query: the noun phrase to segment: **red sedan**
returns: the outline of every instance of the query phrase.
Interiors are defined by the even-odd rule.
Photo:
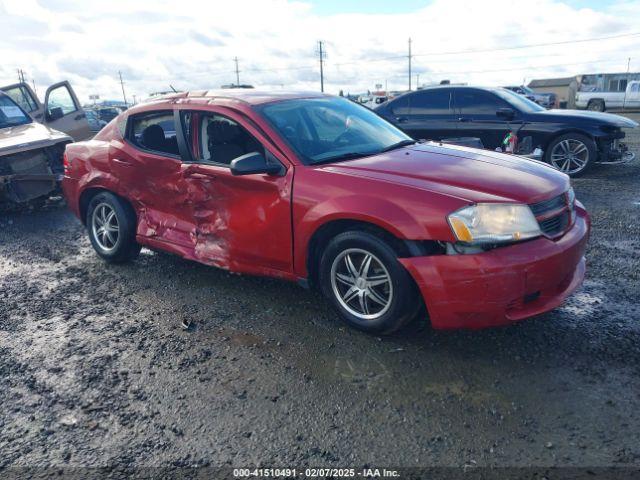
[[[575,198],[567,176],[543,164],[487,151],[415,141],[371,111],[345,99],[314,93],[272,93],[228,90],[176,94],[131,108],[116,118],[92,140],[67,146],[63,187],[70,208],[85,223],[95,252],[110,263],[134,259],[142,246],[171,252],[188,259],[241,273],[273,276],[320,288],[345,321],[359,329],[391,333],[416,316],[424,304],[433,328],[476,328],[511,323],[555,308],[582,283],[585,270],[584,253],[590,226],[587,212]]]

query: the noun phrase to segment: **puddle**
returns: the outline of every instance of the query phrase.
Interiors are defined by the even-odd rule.
[[[570,296],[567,300],[559,309],[559,310],[572,315],[583,317],[591,315],[605,302],[606,296],[600,292],[596,293],[584,291],[580,291]]]

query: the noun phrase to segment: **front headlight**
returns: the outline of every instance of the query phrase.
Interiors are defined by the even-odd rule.
[[[533,238],[542,235],[539,226],[529,206],[521,204],[498,204],[482,203],[463,208],[449,215],[448,221],[458,241],[470,244],[490,244],[512,242]]]

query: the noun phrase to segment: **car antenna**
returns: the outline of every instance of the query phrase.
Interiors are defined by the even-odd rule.
[[[170,87],[174,93],[178,93],[178,92],[170,83],[169,85]]]

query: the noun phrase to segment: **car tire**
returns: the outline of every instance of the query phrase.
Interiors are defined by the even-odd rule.
[[[371,333],[387,334],[396,331],[414,318],[422,304],[416,287],[410,275],[398,260],[396,252],[384,241],[374,234],[362,231],[349,231],[337,235],[328,244],[321,257],[319,268],[319,279],[322,292],[335,308],[343,320],[352,327]],[[369,264],[365,268],[368,259]]]
[[[591,111],[602,112],[606,111],[605,110],[605,105],[604,100],[598,99],[593,99],[595,100],[590,100],[587,105],[587,109]]]
[[[86,223],[91,243],[97,254],[109,263],[121,263],[133,260],[139,254],[141,247],[135,240],[137,222],[135,213],[130,205],[112,193],[103,192],[94,196],[89,203],[86,216]]]
[[[550,165],[572,177],[577,177],[587,172],[595,161],[597,156],[597,150],[595,142],[590,138],[584,135],[576,133],[569,133],[554,138],[548,146],[545,153],[545,159]]]

